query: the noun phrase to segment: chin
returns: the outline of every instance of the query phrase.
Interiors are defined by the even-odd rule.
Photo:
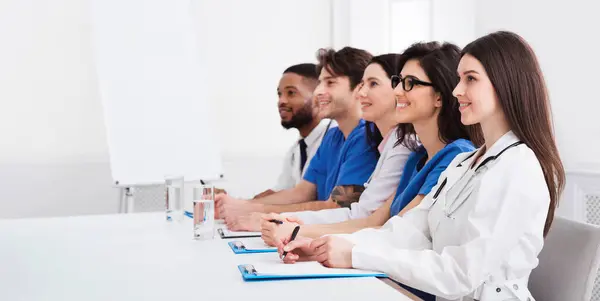
[[[461,119],[461,123],[466,126],[473,125],[478,123],[479,122],[473,119],[468,117],[462,116]]]
[[[365,121],[374,122],[374,116],[373,116],[370,114],[363,112],[362,117]]]

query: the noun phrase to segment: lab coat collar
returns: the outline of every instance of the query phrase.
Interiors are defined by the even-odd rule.
[[[506,132],[501,138],[496,141],[488,151],[485,150],[485,146],[479,148],[473,156],[471,156],[460,164],[462,166],[471,166],[473,160],[479,156],[481,152],[485,152],[482,157],[478,162],[478,166],[473,166],[473,168],[476,168],[489,157],[496,156],[506,148],[511,145],[519,141],[518,137],[511,131]]]
[[[331,122],[333,122],[329,119],[322,119],[318,125],[312,130],[306,138],[304,138],[305,143],[309,146],[313,145],[320,137],[324,135],[324,133],[327,129],[331,127]]]

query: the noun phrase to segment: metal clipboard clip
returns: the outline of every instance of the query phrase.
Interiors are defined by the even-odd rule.
[[[250,274],[257,275],[257,272],[253,265],[249,264],[248,265],[244,265],[243,268],[245,273]]]
[[[235,248],[239,249],[243,249],[245,250],[246,248],[244,244],[240,241],[235,241],[234,243],[233,241],[233,246],[234,244]]]

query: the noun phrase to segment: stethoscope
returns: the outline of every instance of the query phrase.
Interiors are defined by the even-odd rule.
[[[500,157],[503,153],[509,149],[517,146],[523,144],[521,140],[508,146],[501,151],[497,154],[489,157],[484,160],[472,173],[475,174],[488,163],[495,160]],[[446,185],[448,179],[446,176],[433,196],[433,202],[431,207],[436,203],[441,192]],[[444,212],[447,217],[451,217],[451,215],[463,205],[466,199],[453,210],[450,212],[448,212],[446,204],[446,199],[444,199]],[[473,157],[478,151],[475,151],[458,164],[457,167],[462,167],[463,163]],[[466,182],[457,195],[461,195],[466,187]]]

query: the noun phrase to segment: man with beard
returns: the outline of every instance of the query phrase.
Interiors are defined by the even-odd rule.
[[[323,137],[323,141],[310,163],[302,180],[292,188],[279,191],[270,195],[247,201],[234,198],[225,194],[218,194],[215,198],[217,214],[224,219],[230,230],[260,231],[260,213],[276,212],[274,213],[338,208],[343,204],[349,204],[358,200],[364,190],[364,186],[375,167],[378,157],[377,151],[369,145],[366,136],[365,121],[361,119],[362,114],[358,97],[359,86],[365,69],[372,57],[369,53],[363,50],[350,47],[346,47],[338,51],[323,49],[318,52],[319,66],[319,82],[314,92],[321,117],[334,119],[339,126],[330,128]],[[288,114],[281,114],[283,119]]]
[[[325,133],[334,123],[329,119],[321,119],[318,115],[318,111],[313,102],[313,92],[318,83],[318,70],[315,64],[306,63],[292,66],[286,69],[283,73],[277,88],[279,113],[281,118],[281,125],[286,129],[294,128],[299,131],[300,139],[292,145],[285,157],[281,174],[275,187],[258,194],[255,198],[263,197],[278,191],[292,188],[301,181],[306,168],[319,147]]]

